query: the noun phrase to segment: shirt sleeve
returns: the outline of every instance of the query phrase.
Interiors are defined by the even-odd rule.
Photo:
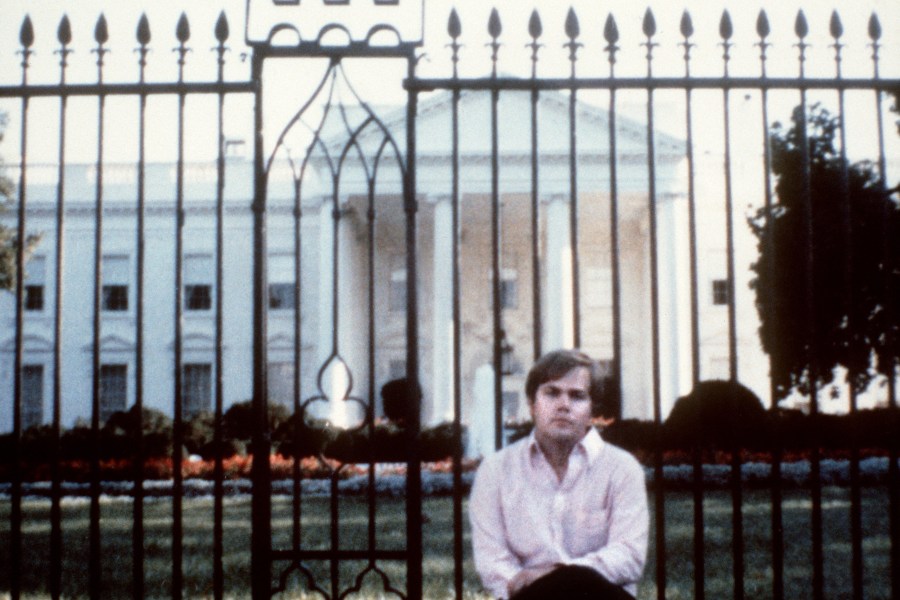
[[[607,544],[597,551],[566,561],[566,564],[588,567],[594,569],[614,584],[622,586],[637,583],[642,576],[646,560],[649,530],[649,519],[645,478],[643,470],[637,461],[628,456],[614,473],[610,481],[609,520],[609,535]]]
[[[520,561],[508,546],[507,535],[500,498],[502,487],[502,464],[496,455],[484,461],[477,472],[470,495],[469,507],[472,535],[474,562],[485,588],[496,598],[505,598],[508,594],[508,583],[522,568]]]

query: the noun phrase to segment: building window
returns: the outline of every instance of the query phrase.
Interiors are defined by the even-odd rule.
[[[40,425],[43,421],[43,378],[44,370],[43,365],[22,365],[22,389],[21,422],[22,429],[27,429],[34,426]]]
[[[389,304],[391,312],[399,312],[407,310],[407,275],[405,269],[394,269],[391,274],[389,294]]]
[[[127,398],[127,364],[106,364],[100,366],[100,422],[105,422],[113,413],[125,410]]]
[[[295,306],[295,278],[294,255],[286,253],[271,255],[267,264],[269,281],[268,289],[269,299],[269,308],[273,310],[293,310]]]
[[[211,290],[211,286],[207,285],[192,285],[185,285],[185,309],[190,311],[201,310],[207,310],[211,309],[212,303]]]
[[[209,311],[213,306],[212,293],[213,265],[212,255],[190,255],[185,257],[184,266],[184,308],[188,311]]]
[[[122,312],[128,310],[128,290],[127,286],[121,285],[103,285],[102,306],[104,311]]]
[[[294,364],[290,362],[275,362],[269,363],[268,372],[268,391],[270,403],[277,404],[289,407],[293,406],[294,396]]]
[[[24,310],[29,311],[41,311],[44,309],[45,271],[45,261],[44,257],[33,257],[28,263],[26,267],[26,280],[24,288]]]
[[[500,294],[501,306],[504,309],[514,309],[518,308],[518,289],[517,272],[513,269],[503,269],[501,276]]]
[[[129,310],[129,293],[128,289],[129,275],[129,259],[125,256],[104,256],[102,266],[102,307],[103,311],[122,312]]]
[[[295,287],[293,283],[271,283],[269,286],[269,308],[273,310],[291,310],[295,308]]]
[[[24,309],[27,311],[42,311],[44,307],[44,285],[26,285],[25,290]]]
[[[728,279],[717,279],[712,281],[712,300],[714,305],[727,305],[729,302],[729,298]]]
[[[389,379],[394,379],[405,378],[407,374],[406,361],[403,359],[392,359],[389,363]]]
[[[187,420],[202,412],[210,410],[211,402],[212,381],[211,377],[212,373],[211,365],[207,363],[188,363],[183,365],[183,373],[184,377],[182,394],[183,404],[183,415]]]

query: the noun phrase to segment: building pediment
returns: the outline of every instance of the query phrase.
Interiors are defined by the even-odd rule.
[[[532,94],[528,91],[506,91],[500,94],[498,105],[498,150],[503,157],[530,156],[532,148],[531,129]],[[453,97],[450,92],[442,92],[420,102],[417,107],[417,155],[449,156],[451,150]],[[469,155],[484,156],[491,151],[491,96],[489,92],[468,90],[460,94],[458,112],[459,149],[462,159]],[[570,97],[556,90],[540,93],[537,105],[538,123],[538,143],[541,156],[568,155],[570,148]],[[609,114],[607,108],[576,100],[577,153],[582,156],[609,155]],[[619,113],[616,118],[617,154],[625,156],[638,154],[646,156],[647,140],[647,125]],[[395,140],[405,140],[406,111],[405,107],[379,115]],[[658,131],[653,135],[656,152],[662,156],[683,155],[684,141]],[[380,128],[370,127],[359,138],[361,145],[380,143],[385,135]],[[338,147],[347,141],[336,137],[329,139],[329,147]]]
[[[115,334],[101,335],[100,342],[100,348],[102,352],[130,352],[134,350],[135,345],[133,341]],[[82,345],[82,349],[86,352],[92,352],[94,347],[93,342]]]
[[[23,336],[23,347],[26,352],[51,352],[54,346],[52,340],[44,336],[32,334],[27,334]],[[16,341],[15,337],[10,337],[0,345],[0,351],[7,353],[13,353],[16,349]]]

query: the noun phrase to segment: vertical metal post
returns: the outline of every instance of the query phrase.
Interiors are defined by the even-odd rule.
[[[225,238],[224,229],[225,201],[224,196],[225,180],[224,93],[221,89],[218,94],[217,111],[217,148],[215,274],[215,384],[213,447],[215,453],[214,464],[213,565],[213,595],[216,600],[222,600],[224,593],[224,505],[224,467],[223,463],[224,445],[223,435],[224,385],[223,337],[224,321],[224,258]],[[215,50],[217,54],[217,83],[221,85],[224,81],[225,54],[226,50],[225,42],[229,36],[227,20],[224,11],[219,16],[215,29],[215,34],[218,44]]]
[[[185,218],[184,195],[185,93],[178,93],[177,125],[176,204],[175,242],[174,321],[174,382],[173,399],[174,403],[172,467],[173,473],[172,513],[172,571],[171,592],[173,599],[180,600],[183,593],[183,492],[184,378],[183,351],[184,313],[184,236]],[[175,50],[178,54],[178,82],[183,83],[189,31],[187,18],[182,14],[175,31],[180,44]]]
[[[460,187],[459,108],[461,94],[459,89],[453,89],[451,109],[451,161],[452,181],[451,185],[452,261],[452,281],[451,285],[452,303],[452,325],[453,347],[452,354],[453,386],[453,490],[462,490],[462,389],[461,364],[462,347],[461,308],[460,291],[461,287],[460,274],[460,212],[461,208]],[[453,493],[453,532],[454,588],[456,598],[463,598],[463,559],[464,555],[462,493]],[[457,40],[461,32],[458,16],[455,10],[451,13],[448,29],[453,40],[450,46],[452,50],[453,79],[458,81],[458,66],[460,45]]]
[[[801,149],[802,212],[804,223],[805,268],[806,268],[804,296],[806,313],[806,340],[810,393],[810,417],[815,418],[819,414],[818,395],[819,364],[814,350],[819,346],[815,318],[815,234],[811,182],[811,161],[808,134],[808,124],[807,88],[804,81],[805,73],[806,49],[810,46],[804,41],[809,29],[804,14],[800,10],[795,21],[795,32],[799,39],[797,46],[799,50],[800,108],[796,116],[796,125]],[[824,600],[824,561],[822,524],[823,520],[821,492],[820,457],[819,447],[815,445],[810,451],[812,509],[811,514],[812,558],[813,575],[812,582],[814,600]]]
[[[692,88],[685,87],[686,148],[688,197],[690,284],[690,308],[692,385],[695,390],[700,380],[700,344],[699,321],[697,234],[693,124],[693,103]],[[692,462],[693,478],[692,484],[693,506],[693,564],[694,596],[695,600],[705,600],[705,528],[702,448],[697,445],[692,452]],[[681,31],[684,41],[685,82],[690,81],[690,53],[693,45],[689,40],[693,34],[693,27],[689,14],[685,10],[681,24]]]
[[[659,300],[658,275],[657,212],[654,113],[654,89],[651,85],[647,90],[646,126],[648,179],[649,249],[651,289],[651,320],[653,397],[654,419],[658,426],[662,423],[661,391],[660,386]],[[658,443],[654,455],[654,465],[656,537],[656,575],[657,593],[659,600],[665,600],[666,577],[665,496],[661,447]],[[652,50],[657,44],[651,40],[656,32],[655,20],[651,11],[647,9],[643,23],[643,31],[648,41],[642,44],[647,48],[647,78],[652,80]]]
[[[105,94],[101,93],[98,96],[98,128],[96,174],[94,278],[92,359],[92,405],[91,428],[89,553],[89,593],[92,598],[99,598],[101,594],[102,560],[100,518],[100,440],[101,380],[102,359],[101,354],[101,318],[103,298],[102,283],[103,220],[104,213],[103,182],[104,152],[103,146],[104,134],[104,126]],[[98,84],[102,85],[104,57],[107,50],[104,45],[108,39],[108,32],[105,18],[101,15],[95,29],[98,78]]]
[[[59,117],[60,123],[57,182],[55,277],[54,303],[53,374],[53,450],[51,506],[50,563],[49,587],[51,596],[55,600],[60,597],[62,584],[62,517],[61,504],[62,492],[60,463],[61,455],[62,331],[63,270],[65,254],[65,188],[64,184],[65,156],[65,146],[67,126],[67,96],[64,92],[60,97]],[[72,52],[68,47],[71,37],[71,28],[67,17],[63,17],[58,30],[58,39],[61,45],[59,52],[60,58],[60,86],[65,86],[68,55]]]
[[[568,113],[569,123],[569,217],[572,289],[572,320],[573,344],[575,348],[581,348],[581,301],[580,278],[579,227],[579,209],[577,163],[577,88],[573,84],[569,89]],[[563,45],[569,49],[570,73],[570,82],[574,84],[576,80],[576,71],[577,51],[581,44],[575,41],[580,33],[578,20],[573,9],[570,7],[565,24],[566,34],[570,41]]]
[[[760,11],[755,25],[759,40],[756,45],[760,48],[760,76],[764,84],[761,89],[761,120],[763,136],[763,157],[764,221],[763,244],[767,260],[759,266],[771,279],[774,286],[776,267],[775,256],[773,202],[771,152],[771,140],[769,135],[768,96],[769,87],[764,83],[767,79],[767,51],[771,44],[766,41],[770,33],[770,25],[765,11]],[[772,592],[773,600],[784,600],[784,550],[781,471],[782,455],[780,433],[772,436],[772,449],[770,485],[771,485],[771,504]],[[769,385],[770,414],[777,415],[778,409],[778,391],[773,380],[770,376]],[[777,312],[769,304],[766,319],[771,320],[777,318]],[[769,356],[769,368],[773,367],[773,358]]]
[[[137,600],[145,597],[144,549],[144,498],[143,391],[144,373],[143,369],[144,339],[145,229],[145,215],[146,117],[147,93],[142,93],[139,98],[138,139],[138,160],[136,250],[137,255],[135,345],[135,402],[134,413],[136,434],[134,459],[132,548],[132,597]],[[143,15],[139,23],[137,34],[139,45],[139,82],[144,83],[150,33],[147,17]]]
[[[252,479],[251,587],[254,600],[269,598],[271,594],[271,478],[269,458],[271,442],[268,426],[267,345],[267,234],[266,211],[267,177],[264,166],[263,113],[262,75],[264,54],[259,48],[254,48],[251,57],[251,77],[254,88],[254,157],[253,252],[253,411],[254,415]]]
[[[845,117],[845,90],[838,89],[838,127],[840,138],[840,180],[842,232],[844,249],[844,259],[842,267],[843,304],[846,314],[848,328],[852,331],[858,326],[854,305],[853,270],[855,244],[853,224],[853,210],[851,194],[849,186],[849,163],[847,157],[847,137]],[[863,600],[863,566],[861,495],[860,483],[858,423],[857,418],[857,394],[854,385],[848,384],[850,426],[850,513],[852,561],[851,570],[853,600]],[[842,45],[840,41],[842,26],[836,11],[831,14],[830,31],[834,39],[835,61],[835,79],[839,82],[842,78]],[[856,368],[851,366],[847,377],[853,382]]]
[[[491,89],[490,135],[491,169],[491,275],[492,319],[492,349],[494,380],[494,419],[495,449],[501,449],[504,443],[503,430],[503,345],[505,337],[502,308],[502,220],[499,181],[499,132],[498,115],[499,91],[496,87]],[[500,44],[498,38],[502,30],[499,15],[495,8],[490,15],[488,29],[493,41],[489,44],[492,50],[492,79],[497,80],[497,61]]]
[[[416,120],[418,96],[416,90],[408,90],[406,128],[406,168],[404,180],[404,205],[406,216],[407,282],[407,397],[418,398],[419,382],[419,372],[418,325],[416,219],[417,208],[416,187]],[[411,421],[407,431],[407,448],[408,452],[406,513],[407,519],[407,596],[411,598],[421,598],[423,585],[422,504],[420,446],[418,440],[421,425],[420,420],[420,402],[414,402],[410,404]],[[414,80],[417,58],[411,49],[407,61],[407,80]]]
[[[532,14],[529,24],[529,32],[533,40],[529,45],[532,50],[532,63],[531,78],[533,86],[530,94],[531,144],[531,257],[532,281],[532,313],[533,357],[536,361],[543,353],[542,337],[543,333],[542,318],[541,286],[540,235],[539,161],[538,150],[539,145],[538,114],[538,109],[540,94],[536,85],[538,52],[540,45],[537,41],[542,32],[542,27],[536,9]]]
[[[622,416],[622,365],[621,358],[622,352],[621,301],[619,224],[618,203],[618,176],[617,165],[618,157],[616,137],[616,118],[617,114],[616,95],[617,88],[614,86],[609,89],[608,124],[610,207],[610,233],[612,317],[613,366],[614,388],[616,396],[616,416]],[[615,80],[615,55],[619,48],[616,43],[620,36],[613,16],[609,14],[604,29],[604,37],[607,42],[604,50],[608,53],[609,75],[611,80]]]

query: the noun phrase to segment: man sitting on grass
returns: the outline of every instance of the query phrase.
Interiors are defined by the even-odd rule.
[[[482,461],[469,498],[475,563],[485,588],[497,598],[524,600],[575,598],[623,600],[634,599],[646,558],[649,522],[645,478],[639,462],[627,452],[603,441],[593,426],[593,415],[607,416],[609,407],[599,406],[601,375],[598,363],[576,349],[548,353],[537,361],[526,378],[526,392],[534,425],[532,434]],[[600,418],[600,424],[611,424],[612,419]]]

